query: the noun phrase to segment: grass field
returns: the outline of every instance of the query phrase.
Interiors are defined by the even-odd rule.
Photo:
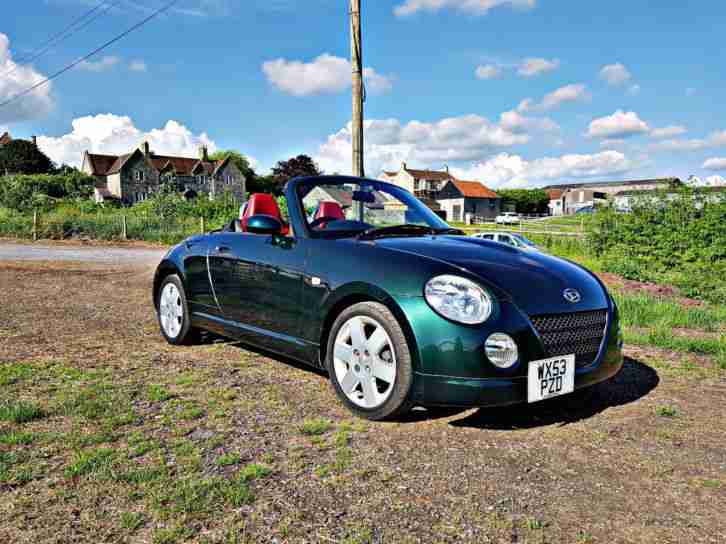
[[[323,374],[251,351],[238,344],[211,340],[197,346],[176,349],[162,342],[148,297],[152,271],[83,264],[0,263],[0,287],[7,301],[0,324],[0,542],[140,542],[158,544],[181,542],[344,542],[348,544],[382,542],[722,542],[726,529],[726,460],[722,426],[725,371],[722,359],[725,308],[649,294],[609,278],[625,319],[628,360],[622,373],[611,381],[562,400],[532,406],[428,413],[422,410],[396,422],[372,423],[352,419],[337,401]]]

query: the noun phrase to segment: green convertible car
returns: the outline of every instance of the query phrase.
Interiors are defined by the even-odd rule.
[[[577,264],[556,257],[470,237],[448,225],[406,190],[381,181],[337,176],[292,179],[285,188],[289,218],[282,215],[275,199],[265,194],[252,195],[241,216],[220,231],[188,239],[169,251],[157,268],[152,294],[163,336],[175,346],[193,342],[204,329],[327,370],[338,398],[356,415],[376,420],[397,416],[414,406],[489,406],[540,401],[606,380],[617,373],[623,364],[622,341],[617,308],[600,279]]]

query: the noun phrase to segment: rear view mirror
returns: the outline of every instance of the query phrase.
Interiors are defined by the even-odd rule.
[[[282,230],[282,223],[277,219],[269,215],[260,214],[258,215],[253,215],[248,219],[246,229],[249,233],[266,235],[271,234],[280,234]]]
[[[375,200],[375,196],[372,192],[364,191],[354,191],[352,199],[357,202],[370,203],[375,203],[376,199]]]

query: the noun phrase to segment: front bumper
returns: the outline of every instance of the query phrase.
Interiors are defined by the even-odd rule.
[[[469,406],[474,407],[510,405],[527,402],[527,377],[507,378],[487,378],[483,379],[451,377],[416,373],[415,379],[418,402],[426,406]],[[602,382],[617,374],[623,366],[622,350],[617,347],[607,352],[600,362],[588,367],[576,369],[575,382],[575,390]]]
[[[415,323],[414,334],[417,347],[417,363],[414,369],[413,400],[419,404],[433,406],[496,406],[527,402],[527,374],[528,362],[549,357],[529,320],[511,304],[500,304],[494,318],[480,327],[462,327],[432,316],[430,310],[425,311],[420,302],[409,300],[405,310],[411,322]],[[623,365],[622,342],[617,308],[609,303],[607,328],[600,352],[591,365],[576,368],[574,388],[578,389],[599,383],[617,374]],[[484,351],[484,340],[492,332],[505,332],[514,338],[520,350],[520,363],[508,370],[497,369],[487,361]]]

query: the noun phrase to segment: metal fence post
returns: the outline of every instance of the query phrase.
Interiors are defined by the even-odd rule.
[[[123,240],[127,240],[127,219],[125,214],[123,214],[121,218],[122,220],[122,231],[121,235]]]
[[[201,232],[200,234],[204,235],[206,231],[205,219],[204,216],[201,216],[200,219],[200,226]]]
[[[37,241],[37,235],[38,217],[37,210],[33,210],[33,222],[32,233],[33,241]]]

